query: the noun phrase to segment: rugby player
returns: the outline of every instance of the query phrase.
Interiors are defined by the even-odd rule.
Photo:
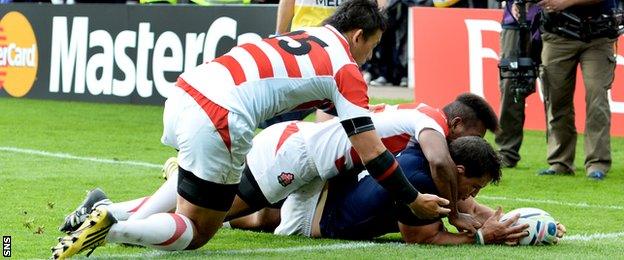
[[[302,122],[283,123],[259,133],[254,140],[254,146],[247,157],[247,167],[244,171],[238,193],[226,219],[236,218],[280,201],[288,195],[317,177],[328,180],[339,174],[357,174],[364,169],[360,158],[349,142],[347,137],[341,130],[337,120],[328,123],[314,124]],[[467,93],[460,95],[441,110],[422,104],[405,104],[379,107],[371,117],[384,144],[392,154],[397,154],[407,147],[418,145],[422,148],[429,162],[431,172],[444,171],[455,172],[456,168],[448,151],[447,142],[468,135],[483,137],[487,129],[494,132],[498,129],[498,121],[494,112],[487,102],[477,95]],[[449,180],[440,178],[436,182],[442,187],[449,185]]]
[[[105,210],[95,209],[81,227],[62,238],[53,249],[53,258],[69,257],[86,250],[92,251],[107,241],[126,243],[127,237],[108,237],[109,233],[128,232],[139,238],[132,243],[165,250],[197,249],[207,243],[221,226],[238,188],[246,154],[251,147],[251,141],[258,123],[284,112],[331,102],[335,107],[343,128],[366,168],[393,196],[397,203],[408,205],[413,213],[426,219],[449,213],[449,209],[443,208],[450,201],[431,194],[420,194],[406,179],[392,154],[384,147],[367,112],[368,103],[367,88],[358,67],[371,57],[373,47],[377,45],[387,22],[375,3],[368,0],[352,0],[342,4],[322,27],[308,28],[285,35],[235,47],[230,52],[210,62],[184,72],[179,78],[166,102],[163,117],[164,128],[162,142],[178,150],[179,168],[176,213],[158,213],[141,220],[140,224],[119,222]],[[451,184],[448,194],[456,194]],[[449,175],[453,172],[438,172]]]
[[[390,233],[400,232],[404,241],[408,243],[429,244],[517,244],[519,239],[529,234],[526,230],[529,224],[513,225],[518,219],[519,214],[501,223],[502,209],[494,210],[476,202],[475,198],[480,190],[490,183],[497,183],[501,177],[499,156],[484,139],[472,136],[458,138],[449,144],[450,153],[458,168],[458,192],[460,196],[458,207],[463,214],[470,214],[483,224],[476,234],[465,232],[455,233],[447,231],[441,219],[428,220],[419,218],[409,213],[409,209],[392,201],[387,191],[377,184],[371,176],[362,174],[358,177],[345,175],[330,180],[327,189],[323,190],[323,181],[312,182],[291,194],[282,205],[280,213],[281,220],[279,226],[275,229],[274,234],[358,240],[369,240]],[[426,156],[417,144],[398,154],[397,159],[410,182],[421,191],[439,195],[437,186],[430,172]],[[247,229],[254,229],[254,225],[268,225],[262,222],[275,222],[265,219],[260,222],[251,223],[231,222],[232,228],[243,227]],[[565,227],[561,224],[557,224],[557,237],[561,238],[565,232]]]
[[[364,169],[359,157],[351,145],[339,122],[336,120],[325,123],[287,122],[271,126],[254,137],[252,149],[247,156],[247,166],[244,172],[245,176],[239,186],[238,195],[226,219],[239,217],[282,200],[289,194],[315,179],[328,180],[337,175],[355,175]],[[465,135],[483,136],[487,128],[495,132],[497,125],[496,116],[484,99],[472,94],[462,94],[440,111],[424,104],[407,104],[379,106],[371,117],[384,144],[392,154],[396,154],[407,147],[418,145],[424,149],[430,162],[431,171],[437,170],[436,162],[450,157],[446,142]],[[152,197],[109,205],[105,208],[119,221],[144,219],[156,213],[172,211],[175,207],[175,185],[178,175],[176,165],[170,160],[164,165],[170,178]],[[78,227],[92,208],[101,204],[105,197],[101,191],[97,189],[90,193],[84,203],[73,213],[68,216],[61,228],[62,231],[72,231]],[[130,237],[129,231],[124,232],[111,232],[110,237]]]

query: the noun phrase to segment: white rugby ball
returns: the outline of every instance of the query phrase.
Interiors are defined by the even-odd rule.
[[[514,225],[528,223],[529,236],[522,238],[519,242],[520,245],[549,245],[554,244],[557,239],[556,236],[557,228],[555,219],[548,213],[543,210],[536,208],[518,208],[503,215],[500,221],[504,221],[519,213],[520,217]]]

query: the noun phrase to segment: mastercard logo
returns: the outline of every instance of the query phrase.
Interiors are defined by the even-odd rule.
[[[4,89],[8,94],[14,97],[21,97],[27,94],[32,87],[35,80],[38,66],[38,53],[37,44],[34,32],[30,23],[26,17],[19,12],[13,11],[4,15],[0,22],[0,88]]]

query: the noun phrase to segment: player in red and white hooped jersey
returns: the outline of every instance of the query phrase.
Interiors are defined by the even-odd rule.
[[[335,119],[321,123],[316,123],[296,121],[286,122],[273,125],[262,131],[254,137],[252,148],[246,157],[248,167],[263,194],[271,205],[278,202],[316,177],[327,180],[340,173],[344,174],[362,171],[364,167],[358,154],[353,148],[338,119]],[[371,118],[382,141],[392,154],[396,154],[404,149],[409,145],[413,145],[418,142],[418,134],[425,129],[432,129],[445,136],[448,132],[448,127],[443,113],[424,104],[419,104],[420,110],[413,104],[397,106],[389,106],[382,112],[372,114]],[[424,110],[433,112],[428,115],[420,111]],[[247,181],[244,176],[242,182]],[[439,118],[438,122],[433,118]],[[257,196],[251,196],[246,199]]]
[[[321,188],[324,181],[340,174],[357,174],[364,168],[360,158],[351,144],[339,121],[337,119],[321,123],[291,121],[272,125],[254,137],[252,148],[246,157],[247,163],[242,180],[238,188],[237,196],[228,214],[227,219],[240,217],[279,201],[291,194],[318,194],[303,191],[309,189]],[[447,105],[441,110],[422,104],[411,104],[376,106],[376,112],[371,117],[384,144],[392,154],[396,154],[407,148],[418,144],[430,161],[431,172],[435,170],[448,153],[446,142],[465,135],[482,136],[487,129],[495,131],[498,125],[496,116],[489,105],[481,98],[472,94],[462,94],[454,101]],[[176,194],[175,190],[178,179],[177,168],[166,166],[169,178],[153,196],[135,200],[104,206],[118,220],[128,220],[132,222],[147,218],[157,213],[164,213],[175,210]],[[283,212],[290,220],[300,218],[294,223],[310,223],[312,212],[289,210],[290,203],[285,203]],[[240,223],[249,224],[246,220],[237,220],[232,222],[232,227],[241,227]],[[285,224],[280,230],[294,228]],[[125,233],[114,233],[115,237]],[[80,224],[70,224],[75,228]]]
[[[376,127],[377,132],[385,146],[391,153],[396,154],[408,147],[418,144],[420,133],[425,130],[433,130],[445,137],[449,135],[449,128],[446,117],[442,111],[422,103],[416,104],[386,105],[383,110],[378,110],[371,116]],[[328,135],[323,133],[335,131],[335,124],[328,127],[314,131],[302,131],[308,141],[307,144],[312,153],[321,156],[314,156],[315,163],[319,169],[320,177],[325,180],[329,179],[340,173],[346,173],[363,170],[363,166],[360,158],[355,150],[349,142],[336,141],[345,135]],[[470,134],[482,135],[486,128],[471,129]],[[323,145],[327,142],[338,143],[338,147]]]
[[[309,28],[284,35],[235,47],[228,53],[181,75],[176,85],[189,94],[199,94],[229,113],[238,114],[252,129],[260,122],[287,111],[312,108],[331,101],[335,106],[339,117],[343,120],[364,116],[368,106],[367,87],[362,78],[355,60],[349,52],[348,41],[331,25]]]
[[[247,168],[239,186],[238,195],[242,201],[236,200],[228,215],[228,219],[235,218],[280,201],[296,190],[318,178],[324,181],[334,177],[339,174],[356,174],[365,169],[361,159],[342,130],[337,119],[321,123],[297,122],[285,122],[271,126],[255,136],[253,147],[247,156]],[[483,136],[487,129],[495,132],[498,127],[497,117],[485,100],[473,94],[462,94],[442,110],[436,109],[425,104],[405,104],[380,107],[371,117],[384,144],[392,154],[397,154],[408,147],[419,145],[430,161],[431,171],[439,171],[438,167],[449,154],[446,143],[462,136]]]
[[[233,201],[243,168],[245,156],[250,149],[254,131],[259,123],[276,115],[293,109],[332,102],[350,141],[357,150],[369,173],[401,203],[409,206],[415,214],[427,218],[433,218],[450,211],[440,206],[448,204],[447,200],[431,194],[420,194],[406,179],[394,157],[386,149],[377,135],[367,110],[368,103],[367,88],[357,67],[371,57],[373,47],[377,45],[386,26],[386,20],[375,2],[368,0],[351,0],[342,4],[334,14],[326,20],[324,27],[307,29],[286,35],[236,47],[221,57],[183,73],[166,102],[163,117],[164,128],[162,142],[178,150],[179,167],[176,214],[159,213],[138,221],[117,221],[104,209],[95,209],[81,228],[62,239],[53,249],[53,258],[65,258],[89,248],[95,248],[105,241],[135,244],[166,250],[194,249],[203,246],[217,232]]]
[[[180,167],[204,180],[221,184],[235,184],[239,182],[245,155],[250,147],[256,125],[282,112],[313,107],[332,102],[342,121],[368,116],[368,106],[367,87],[350,52],[347,40],[331,25],[292,32],[291,34],[234,47],[231,51],[213,61],[199,66],[195,69],[182,74],[177,83],[178,87],[167,101],[170,105],[165,108],[165,127],[162,142],[179,150],[178,158]],[[200,127],[212,123],[220,136],[214,139],[203,138],[199,140],[188,138],[181,132],[198,133]],[[188,126],[178,115],[188,114],[189,105],[197,117]],[[203,152],[207,146],[219,148],[218,153],[210,155],[215,159],[206,160]],[[202,118],[209,122],[197,124]]]

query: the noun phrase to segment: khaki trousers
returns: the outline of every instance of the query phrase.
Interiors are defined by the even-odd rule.
[[[615,39],[601,38],[593,40],[588,43],[569,39],[550,33],[543,33],[542,37],[543,43],[541,75],[546,112],[548,153],[547,160],[551,169],[560,172],[573,172],[577,135],[575,124],[573,101],[576,79],[577,65],[580,64],[586,92],[585,98],[587,115],[585,125],[585,140],[584,144],[585,158],[584,166],[587,172],[600,170],[606,173],[610,169],[612,161],[611,157],[610,138],[611,115],[607,92],[611,87],[613,81],[616,62],[615,55]]]
[[[501,103],[500,118],[499,118],[501,130],[495,137],[495,141],[499,148],[499,152],[505,162],[513,166],[521,159],[519,153],[523,138],[523,129],[525,118],[525,104],[524,99],[517,103],[514,102],[514,96],[511,90],[511,86],[512,80],[508,79],[502,79],[499,84],[501,93]],[[509,29],[504,29],[501,33],[501,59],[510,58],[516,58],[520,55],[519,42],[520,34],[519,30]],[[527,35],[527,47],[529,47],[530,37]]]

